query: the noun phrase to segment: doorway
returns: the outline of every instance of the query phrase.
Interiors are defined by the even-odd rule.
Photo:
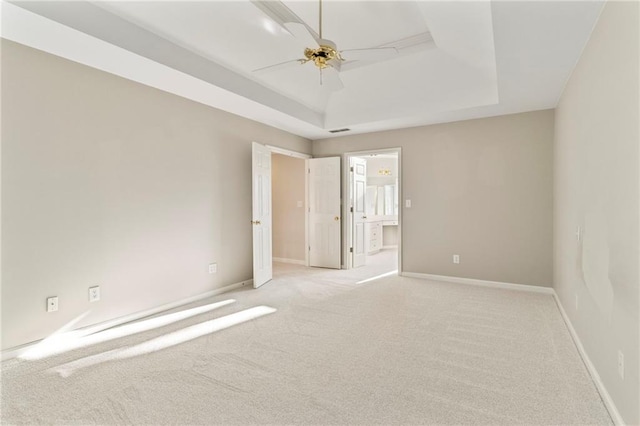
[[[301,265],[308,266],[308,253],[306,237],[306,181],[305,177],[307,168],[305,159],[283,154],[273,153],[271,173],[272,177],[272,227],[273,231],[272,246],[273,262]]]
[[[273,263],[274,259],[291,263],[302,263],[307,266],[341,269],[341,161],[339,157],[312,158],[308,155],[268,145],[252,142],[252,217],[251,222],[253,229],[253,284],[256,289],[273,278]],[[277,184],[274,201],[274,178]],[[293,230],[289,225],[294,224]],[[299,173],[301,166],[303,173]]]
[[[344,154],[345,165],[343,193],[345,194],[344,207],[345,222],[343,231],[344,239],[344,264],[346,269],[356,268],[375,263],[399,274],[401,269],[401,211],[399,203],[401,199],[401,148],[356,152]]]
[[[310,158],[301,154],[272,147],[267,147],[271,150],[270,157],[270,196],[261,196],[262,199],[270,199],[271,223],[271,262],[289,263],[321,268],[341,269],[341,230],[340,157]]]

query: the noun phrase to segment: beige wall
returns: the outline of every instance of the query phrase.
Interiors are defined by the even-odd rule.
[[[274,258],[299,261],[305,261],[305,160],[283,155],[273,154],[272,159],[272,203],[273,237],[272,252]],[[302,203],[299,208],[298,203]]]
[[[605,7],[590,40],[565,89],[556,112],[555,181],[555,261],[554,286],[566,311],[601,379],[627,424],[640,424],[639,335],[640,320],[639,235],[640,230],[639,189],[640,166],[639,93],[639,6],[637,2],[609,2]],[[623,350],[625,361],[625,380],[617,374],[617,350]],[[578,241],[575,234],[578,227],[582,228],[582,238]]]
[[[2,44],[2,349],[43,338],[90,309],[90,313],[77,326],[113,318],[196,295],[252,277],[251,230],[251,141],[257,141],[301,152],[310,152],[310,142],[297,136],[38,51],[7,41]],[[45,297],[58,295],[60,311],[49,314],[45,313]],[[102,301],[88,304],[88,286],[101,285]],[[218,274],[208,275],[208,263],[218,262]]]
[[[313,141],[313,155],[324,156],[347,152],[396,147],[402,147],[402,186],[404,199],[412,199],[412,209],[403,208],[402,249],[402,271],[543,286],[552,286],[552,164],[554,119],[552,110],[506,116]],[[458,265],[452,264],[452,254],[459,254],[462,262]]]

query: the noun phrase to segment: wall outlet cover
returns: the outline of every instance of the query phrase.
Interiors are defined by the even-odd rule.
[[[217,273],[217,263],[213,263],[209,264],[209,274],[212,274]]]
[[[58,311],[58,298],[57,296],[55,297],[51,297],[47,298],[47,312],[53,312]]]

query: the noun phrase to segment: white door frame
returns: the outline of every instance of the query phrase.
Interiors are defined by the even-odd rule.
[[[351,191],[350,158],[374,154],[393,153],[397,153],[398,157],[398,198],[399,202],[398,215],[398,275],[402,275],[402,229],[403,204],[402,173],[402,151],[400,147],[380,149],[378,149],[350,152],[343,153],[343,198],[342,202],[343,214],[343,246],[343,250],[342,269],[349,269],[353,268],[350,250],[352,246],[352,230],[353,218],[349,208],[352,196]]]
[[[305,196],[304,201],[305,221],[304,225],[305,231],[305,266],[309,267],[309,212],[308,179],[308,159],[314,158],[311,155],[302,153],[271,145],[264,145],[270,150],[272,154],[278,154],[301,159],[305,161]]]

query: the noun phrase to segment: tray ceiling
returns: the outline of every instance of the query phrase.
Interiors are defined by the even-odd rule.
[[[257,2],[246,1],[60,2],[28,2],[3,3],[2,36],[96,67],[314,139],[330,136],[328,130],[349,126],[353,133],[381,130],[554,107],[603,6],[597,2],[384,1],[325,1],[323,5],[323,37],[336,43],[339,50],[388,46],[396,47],[399,55],[379,62],[349,61],[347,52],[339,74],[345,88],[333,92],[320,83],[319,71],[311,62],[255,73],[258,68],[303,57],[305,45],[282,25],[293,17],[318,33],[318,3],[313,1]],[[140,70],[155,67],[165,73],[181,74],[171,82],[140,76]],[[87,51],[68,45],[73,37],[81,39]],[[99,50],[114,62],[91,58]],[[197,85],[202,90],[193,95]]]

